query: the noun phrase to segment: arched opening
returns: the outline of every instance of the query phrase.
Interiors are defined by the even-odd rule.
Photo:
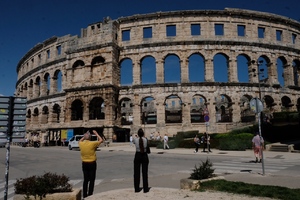
[[[104,108],[105,110],[104,101],[103,99],[99,97],[96,97],[92,99],[89,105],[89,118],[90,120],[105,119],[105,113]]]
[[[182,123],[182,106],[184,105],[180,98],[176,95],[169,95],[165,100],[165,122],[168,123]]]
[[[169,54],[171,55],[167,55],[164,61],[164,82],[167,83],[180,83],[181,81],[181,75],[180,60],[178,56],[174,54]]]
[[[193,54],[189,57],[188,65],[189,73],[189,82],[204,82],[205,80],[205,61],[203,56],[197,53]]]
[[[120,64],[121,73],[120,74],[121,76],[120,83],[122,86],[131,85],[133,84],[133,67],[132,60],[128,58],[127,58],[123,60],[122,60]]]
[[[155,84],[156,82],[156,65],[155,58],[154,58],[151,56],[147,56],[143,58],[141,62],[141,83],[144,84]]]
[[[83,120],[83,104],[81,100],[77,99],[76,100],[72,102],[71,109],[71,119],[72,121],[79,120]]]

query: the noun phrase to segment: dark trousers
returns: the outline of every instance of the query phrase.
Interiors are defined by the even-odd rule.
[[[211,151],[210,148],[210,144],[204,143],[203,144],[203,153],[207,147],[208,149],[209,153]]]
[[[84,177],[83,186],[83,196],[84,198],[93,194],[94,188],[94,184],[96,176],[97,163],[95,162],[82,162],[82,168]]]
[[[200,145],[199,143],[195,143],[195,152],[198,152],[198,149]]]
[[[139,192],[140,190],[140,170],[141,166],[142,168],[143,188],[144,192],[148,192],[149,188],[148,187],[148,169],[149,161],[147,153],[144,153],[136,152],[134,160],[134,184],[135,192]]]

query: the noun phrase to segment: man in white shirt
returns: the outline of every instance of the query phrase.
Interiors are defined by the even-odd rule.
[[[164,149],[169,149],[168,142],[168,138],[167,134],[165,134],[164,139]]]

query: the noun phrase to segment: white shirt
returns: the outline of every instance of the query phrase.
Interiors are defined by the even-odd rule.
[[[139,141],[140,138],[138,137],[133,139],[133,143],[135,144],[136,150],[138,152],[140,152]],[[144,137],[142,137],[144,149],[144,152],[146,152],[147,143],[147,139]]]

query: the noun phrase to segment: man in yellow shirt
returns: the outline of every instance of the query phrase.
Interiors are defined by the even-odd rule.
[[[95,183],[97,165],[96,160],[97,160],[96,151],[98,147],[102,142],[103,140],[95,130],[93,130],[93,133],[97,136],[98,140],[96,141],[91,141],[91,134],[88,130],[80,140],[79,143],[80,152],[81,152],[82,167],[84,179],[83,184],[83,198],[84,198],[93,194],[94,188],[94,181]]]

